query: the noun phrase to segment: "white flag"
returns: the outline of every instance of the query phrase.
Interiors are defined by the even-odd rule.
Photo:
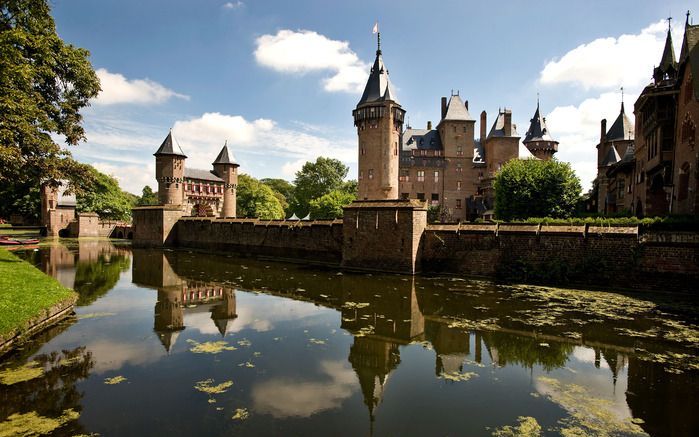
[[[373,27],[372,32],[372,34],[377,34],[379,30],[378,25],[378,20]]]

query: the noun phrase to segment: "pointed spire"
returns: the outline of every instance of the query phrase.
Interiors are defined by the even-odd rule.
[[[623,86],[622,89],[622,99],[619,114],[612,125],[607,132],[606,137],[606,141],[623,140],[632,140],[633,138],[634,126],[628,117],[625,112],[623,97]]]
[[[154,154],[154,156],[165,155],[169,155],[180,156],[186,158],[186,157],[178,143],[172,134],[172,129],[170,129],[169,133],[161,145],[158,149]]]
[[[380,47],[380,34],[377,32],[378,37],[376,57],[373,65],[362,96],[357,105],[368,103],[379,102],[390,100],[400,105],[390,80],[389,73],[384,64]]]
[[[537,106],[534,115],[530,121],[530,125],[523,141],[524,144],[536,141],[540,142],[544,141],[548,142],[552,142],[556,141],[549,134],[545,118],[541,116],[540,109],[539,93],[537,93]]]
[[[213,165],[223,164],[224,165],[230,165],[239,166],[232,154],[230,154],[227,145],[227,139],[223,147],[217,157],[213,163]]]
[[[674,76],[677,71],[677,63],[672,40],[671,27],[671,16],[668,19],[668,29],[664,48],[660,63],[654,70],[654,77],[657,83],[658,82],[664,79],[666,75],[672,77]]]

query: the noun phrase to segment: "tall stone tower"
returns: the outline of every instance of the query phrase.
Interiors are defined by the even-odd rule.
[[[558,150],[558,141],[554,140],[551,136],[546,125],[546,119],[540,115],[539,101],[537,97],[537,107],[534,115],[530,122],[529,128],[523,141],[523,143],[534,156],[542,160],[551,160],[553,156]]]
[[[388,71],[383,63],[379,34],[376,58],[362,96],[353,112],[354,124],[357,128],[359,153],[358,160],[359,173],[358,178],[358,200],[391,200],[399,198],[399,144],[405,113],[398,101],[390,81]]]
[[[182,205],[184,196],[184,166],[186,157],[179,146],[174,139],[170,131],[164,141],[159,148],[154,154],[156,158],[156,178],[158,182],[158,197],[160,205]]]
[[[224,181],[224,186],[223,203],[220,215],[221,218],[236,218],[237,188],[238,178],[237,169],[239,165],[231,154],[229,154],[227,144],[224,145],[216,159],[213,163],[214,172]]]

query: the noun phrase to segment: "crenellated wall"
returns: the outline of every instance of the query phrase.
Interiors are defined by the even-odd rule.
[[[427,225],[424,204],[396,201],[363,201],[346,208],[343,221],[261,221],[253,219],[229,219],[180,217],[181,212],[167,207],[147,207],[134,209],[134,246],[166,246],[226,252],[238,255],[266,256],[303,262],[319,262],[354,269],[414,274],[419,272],[494,277],[514,282],[601,287],[649,289],[693,292],[699,282],[699,232],[640,232],[636,227],[553,226],[509,224],[490,225],[483,224]]]
[[[341,260],[343,238],[341,221],[324,220],[320,221],[260,221],[252,219],[223,219],[184,217],[177,222],[177,246],[218,251],[233,252],[244,255],[253,255],[339,264]]]

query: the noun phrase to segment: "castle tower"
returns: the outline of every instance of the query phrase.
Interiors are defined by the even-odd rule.
[[[671,33],[671,22],[668,18],[668,30],[665,44],[662,56],[659,65],[654,69],[653,76],[655,83],[657,84],[665,80],[677,79],[678,66],[675,55],[674,50]]]
[[[214,171],[224,182],[224,190],[223,203],[220,216],[222,218],[236,218],[237,188],[238,178],[237,169],[239,166],[232,155],[228,150],[227,144],[224,145],[216,159],[213,163]]]
[[[156,158],[156,179],[158,182],[158,197],[160,205],[182,205],[184,196],[184,165],[186,157],[179,146],[173,138],[171,130],[159,148],[154,154]]]
[[[376,58],[362,96],[353,112],[354,124],[357,128],[359,152],[358,200],[391,200],[399,198],[399,144],[405,112],[401,107],[389,79],[388,71],[383,63],[379,34]]]
[[[531,121],[523,143],[534,156],[542,160],[550,160],[558,149],[558,141],[554,140],[549,133],[546,124],[546,119],[540,115],[539,101],[537,97],[537,107],[534,115]]]

